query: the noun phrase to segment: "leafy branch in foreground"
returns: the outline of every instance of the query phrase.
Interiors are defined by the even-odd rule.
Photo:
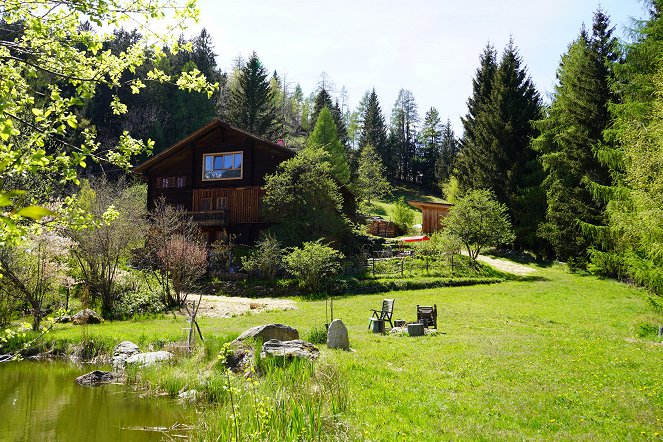
[[[120,88],[129,88],[136,94],[146,85],[143,81],[172,82],[183,90],[213,93],[217,86],[209,83],[196,68],[175,79],[156,67],[149,71],[144,79],[123,80],[128,73],[132,73],[149,61],[151,66],[160,66],[159,61],[165,57],[163,47],[168,46],[172,53],[191,49],[186,45],[179,45],[173,36],[178,35],[189,21],[198,17],[195,0],[188,0],[180,4],[179,0],[90,0],[72,1],[37,0],[31,1],[5,0],[0,12],[0,144],[0,204],[4,209],[0,216],[0,243],[15,242],[26,232],[20,222],[26,218],[37,219],[53,213],[32,208],[26,213],[9,183],[17,177],[38,176],[78,184],[77,171],[86,167],[88,161],[107,162],[126,169],[129,165],[129,158],[152,148],[153,142],[135,139],[126,131],[118,139],[114,149],[104,153],[100,152],[95,129],[83,123],[78,113],[86,101],[93,97],[102,85],[116,92],[110,104],[113,112],[119,114],[127,112],[127,106],[120,102],[117,92]],[[95,31],[85,20],[102,29],[130,25],[137,28],[143,36],[118,55],[103,47],[113,38],[112,32]],[[155,33],[152,29],[164,29],[163,33]]]

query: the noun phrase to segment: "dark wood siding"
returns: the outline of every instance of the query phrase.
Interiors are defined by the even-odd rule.
[[[225,198],[226,209],[229,211],[229,220],[230,224],[250,223],[257,223],[264,222],[260,214],[260,202],[264,192],[262,188],[255,186],[254,187],[195,190],[193,193],[193,211],[196,212],[206,210],[203,206],[203,199],[208,199],[212,202],[212,206],[210,210],[216,210],[215,203],[218,198]]]

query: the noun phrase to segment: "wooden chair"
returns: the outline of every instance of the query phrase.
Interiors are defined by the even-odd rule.
[[[392,318],[393,314],[394,303],[394,299],[384,299],[382,305],[382,309],[380,310],[370,309],[373,313],[370,319],[369,324],[369,330],[371,327],[372,321],[375,320],[389,322],[390,326],[393,328]]]
[[[432,306],[421,306],[417,305],[417,321],[419,322],[426,321],[423,322],[425,327],[429,327],[432,325],[437,330],[437,309],[436,305]]]

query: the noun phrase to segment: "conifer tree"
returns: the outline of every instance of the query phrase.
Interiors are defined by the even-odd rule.
[[[468,189],[475,187],[473,182],[475,165],[483,161],[481,157],[481,148],[476,137],[475,128],[481,123],[480,116],[490,97],[495,73],[497,69],[496,52],[493,46],[489,42],[480,56],[480,65],[472,81],[472,95],[468,100],[468,112],[465,117],[461,119],[463,125],[464,133],[461,142],[462,147],[456,163],[457,175],[461,187]]]
[[[407,181],[414,182],[415,180],[413,165],[416,152],[416,141],[417,125],[419,121],[417,106],[413,95],[411,91],[405,89],[401,89],[392,110],[390,137],[391,147],[395,155],[396,162],[395,166],[396,178],[402,181]]]
[[[329,109],[324,106],[320,113],[314,129],[307,141],[308,147],[320,147],[329,153],[329,161],[331,165],[331,170],[333,174],[341,183],[345,184],[349,183],[350,173],[345,149],[338,138],[337,131],[332,115]]]
[[[369,144],[362,148],[359,156],[358,163],[356,190],[359,196],[370,206],[373,200],[391,192],[391,186],[385,177],[383,164],[377,152],[373,146]]]
[[[393,180],[394,161],[387,140],[387,132],[384,118],[375,89],[373,88],[371,92],[367,95],[365,106],[361,114],[361,132],[359,136],[359,147],[361,148],[370,144],[375,148],[382,161],[386,169],[388,179]]]
[[[439,113],[436,108],[433,107],[426,112],[419,136],[419,147],[417,155],[417,166],[415,172],[421,179],[421,184],[428,187],[434,187],[436,183],[436,164],[440,157],[442,145],[442,132],[443,130]]]
[[[439,155],[435,165],[435,176],[438,185],[442,185],[446,183],[450,180],[454,166],[460,147],[459,141],[457,140],[449,119],[448,118],[446,124],[442,126],[441,133],[441,142]]]
[[[611,96],[609,86],[612,71],[610,64],[614,58],[616,41],[611,37],[612,31],[604,14],[599,10],[596,15],[591,38],[582,30],[578,39],[571,44],[567,53],[563,56],[557,74],[558,80],[552,104],[546,117],[534,124],[542,132],[532,145],[541,155],[541,161],[546,174],[544,182],[547,198],[546,220],[540,225],[539,234],[549,241],[558,259],[566,261],[573,267],[585,267],[590,240],[581,230],[579,221],[594,224],[602,224],[604,205],[593,199],[585,180],[604,185],[608,184],[608,170],[599,163],[596,154],[609,121],[608,106]]]
[[[473,189],[488,189],[493,191],[499,201],[508,207],[516,235],[516,246],[520,248],[528,247],[535,248],[539,247],[536,234],[537,226],[545,211],[545,199],[540,188],[543,173],[534,151],[530,147],[530,139],[536,135],[530,122],[541,118],[541,101],[539,95],[530,79],[514,44],[511,39],[504,51],[492,82],[490,96],[479,106],[479,110],[473,121],[471,132],[472,139],[470,155],[463,151],[463,157],[458,178],[464,190]],[[469,156],[471,162],[466,161]]]
[[[281,135],[277,119],[278,110],[275,105],[275,101],[267,71],[254,51],[246,63],[242,67],[238,74],[237,81],[237,87],[231,92],[230,105],[228,116],[230,124],[267,139],[273,141]]]

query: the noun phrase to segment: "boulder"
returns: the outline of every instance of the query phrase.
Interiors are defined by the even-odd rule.
[[[85,309],[80,311],[71,317],[72,323],[77,325],[90,324],[97,324],[102,322],[104,320],[97,313],[89,309]]]
[[[296,358],[306,358],[314,360],[319,356],[319,350],[311,343],[301,340],[280,341],[276,339],[271,339],[264,343],[262,348],[261,357],[273,356],[278,357],[285,357],[289,359]]]
[[[197,390],[193,389],[189,390],[183,391],[178,394],[178,398],[186,402],[195,402],[198,398],[199,394]]]
[[[299,339],[299,332],[295,328],[282,324],[269,324],[265,325],[257,326],[243,332],[234,342],[240,342],[249,339],[259,340],[263,342],[271,340],[287,341]]]
[[[71,316],[67,315],[61,315],[63,316],[56,317],[54,320],[54,322],[59,323],[67,323],[71,322]]]
[[[115,371],[125,369],[127,359],[136,354],[140,353],[139,347],[135,344],[129,341],[124,341],[117,345],[114,351],[112,359],[112,366]]]
[[[116,379],[116,375],[111,372],[108,372],[97,370],[91,372],[76,378],[76,382],[81,385],[92,386],[96,386],[104,383],[108,383],[113,381]]]
[[[126,359],[126,364],[137,364],[143,367],[150,366],[160,362],[168,361],[175,356],[171,353],[166,351],[158,351],[156,352],[138,353],[133,355]]]
[[[349,341],[348,331],[346,327],[343,322],[339,319],[333,320],[328,329],[327,338],[327,344],[328,348],[334,349],[338,349],[349,350],[350,346]]]

